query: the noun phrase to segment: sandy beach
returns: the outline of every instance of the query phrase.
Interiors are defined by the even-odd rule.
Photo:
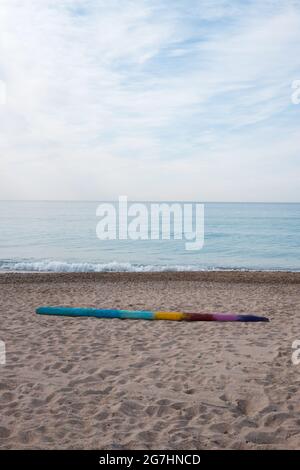
[[[292,342],[300,337],[300,273],[203,272],[199,273],[13,274],[0,274],[0,339],[6,343],[6,365],[0,365],[0,449],[275,449],[300,447],[300,366],[292,365]],[[180,322],[79,318],[42,317],[35,314],[35,308],[41,305],[63,305],[107,308],[183,310],[189,312],[223,312],[254,313],[270,317],[270,323],[186,323]]]

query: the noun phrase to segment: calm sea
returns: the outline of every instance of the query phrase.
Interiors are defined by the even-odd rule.
[[[117,240],[101,241],[96,237],[96,226],[99,219],[96,215],[98,202],[4,202],[0,203],[0,271],[48,271],[63,272],[108,271],[152,271],[175,270],[283,270],[300,271],[300,204],[228,203],[205,203],[205,238],[203,250],[198,251],[186,251],[183,240],[153,240],[121,241]]]

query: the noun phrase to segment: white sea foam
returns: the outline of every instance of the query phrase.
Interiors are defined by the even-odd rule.
[[[173,266],[163,265],[137,265],[129,263],[122,263],[114,261],[107,263],[70,263],[58,261],[46,261],[26,262],[0,262],[0,271],[12,271],[35,272],[115,272],[152,272],[175,271],[198,271],[202,269],[195,266],[183,266],[177,265]]]
[[[32,262],[30,261],[20,261],[0,260],[0,272],[51,272],[60,273],[67,272],[74,273],[97,272],[178,272],[185,271],[189,272],[208,271],[248,271],[261,270],[259,267],[251,269],[243,267],[215,267],[199,265],[164,265],[132,264],[128,262],[118,262],[114,261],[106,263],[95,263],[85,262],[81,263],[45,260]],[[266,271],[288,271],[283,269],[278,268],[278,269],[263,270]],[[290,271],[298,271],[296,270],[287,270]]]

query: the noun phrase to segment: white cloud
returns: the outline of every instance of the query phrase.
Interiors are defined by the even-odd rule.
[[[0,7],[0,29],[3,33],[3,45],[0,51],[0,78],[7,84],[7,104],[0,108],[0,198],[49,199],[105,199],[128,193],[131,198],[149,199],[180,198],[210,200],[278,200],[278,183],[282,200],[300,200],[298,147],[299,108],[291,105],[291,83],[300,75],[300,2],[258,1],[251,2],[194,0],[190,1],[82,0],[3,0]]]

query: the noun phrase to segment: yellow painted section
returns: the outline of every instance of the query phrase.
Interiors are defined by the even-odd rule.
[[[179,321],[184,319],[184,313],[180,312],[171,312],[157,311],[159,312],[155,312],[155,320],[166,320]]]

